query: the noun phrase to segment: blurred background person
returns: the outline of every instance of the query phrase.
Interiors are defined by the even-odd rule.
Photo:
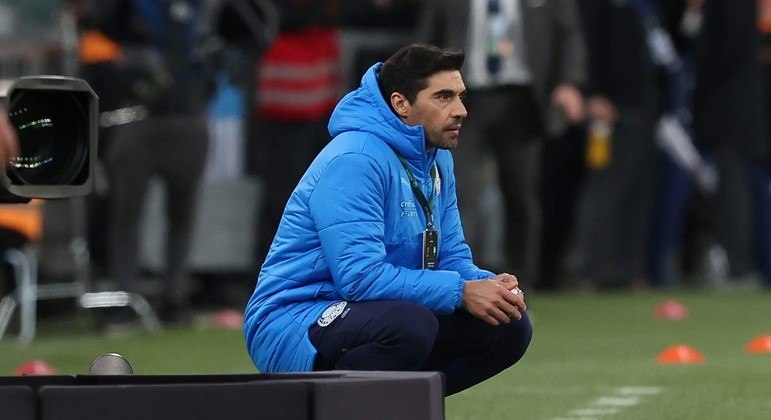
[[[752,169],[762,170],[761,164],[769,157],[765,90],[761,64],[759,59],[760,43],[758,12],[758,5],[764,5],[754,0],[704,0],[701,10],[702,20],[696,55],[696,85],[694,95],[694,123],[695,139],[715,163],[720,177],[716,194],[701,202],[709,214],[709,225],[714,233],[714,240],[727,257],[726,280],[748,280],[761,264],[768,271],[768,222],[760,223],[756,217],[764,214],[755,210],[755,204],[768,199],[768,182],[757,189],[753,198]],[[766,243],[762,257],[758,259],[758,238]]]
[[[693,123],[693,97],[695,82],[695,58],[703,18],[702,9],[704,0],[680,0],[676,1],[657,1],[656,6],[661,23],[672,41],[677,55],[665,65],[666,87],[663,115],[656,127],[656,143],[660,147],[657,182],[650,242],[650,280],[653,287],[661,287],[692,282],[709,283],[715,278],[723,276],[721,267],[724,251],[715,244],[705,222],[706,208],[703,204],[705,198],[715,194],[719,180],[719,175],[715,166],[704,152],[697,147],[694,136]]]
[[[340,37],[338,25],[339,5],[336,0],[284,0],[276,3],[280,18],[279,31],[275,41],[262,56],[258,65],[256,93],[257,130],[251,133],[249,151],[251,171],[262,178],[265,188],[259,225],[257,250],[259,263],[263,261],[273,239],[285,205],[293,189],[310,163],[329,140],[327,122],[342,91]]]
[[[553,279],[540,279],[538,273],[542,223],[542,215],[539,194],[542,154],[546,139],[560,137],[568,125],[580,122],[584,117],[583,99],[579,89],[586,80],[586,52],[578,11],[573,0],[475,0],[465,1],[431,0],[426,16],[425,39],[438,45],[466,50],[468,63],[464,75],[469,92],[466,102],[478,112],[464,124],[464,135],[455,154],[460,209],[464,219],[464,228],[481,265],[489,265],[498,243],[492,238],[481,234],[486,231],[483,199],[489,183],[487,162],[492,154],[503,204],[503,260],[497,269],[513,273],[529,287],[550,288]]]
[[[255,130],[255,112],[252,112],[255,103],[257,62],[266,49],[274,42],[278,29],[278,11],[271,0],[208,0],[211,18],[212,30],[220,40],[220,49],[218,56],[217,89],[209,108],[210,144],[205,173],[206,183],[213,184],[235,180],[245,177],[247,160],[245,139],[258,134],[248,134],[250,130]]]
[[[77,55],[78,59],[78,76],[86,80],[99,97],[100,113],[109,113],[117,111],[126,105],[122,99],[125,95],[115,84],[120,78],[121,47],[101,30],[105,23],[93,0],[70,0],[65,3],[76,20],[79,34]],[[100,124],[99,131],[98,165],[99,175],[94,191],[86,198],[88,246],[92,271],[95,275],[102,278],[108,276],[108,257],[109,219],[112,197],[108,184],[106,170],[103,164],[106,156],[112,145],[110,138],[114,124]],[[127,23],[117,19],[111,25],[110,33],[126,33],[129,29],[119,29]]]
[[[121,290],[141,293],[138,254],[141,210],[147,188],[152,177],[160,177],[166,186],[167,200],[168,236],[163,289],[158,303],[162,320],[172,323],[189,321],[189,288],[187,263],[196,208],[198,188],[206,157],[208,132],[205,110],[213,88],[209,39],[203,31],[205,16],[200,13],[202,2],[191,0],[115,0],[94,2],[85,9],[83,27],[97,32],[116,48],[117,59],[109,61],[109,86],[96,91],[115,94],[110,105],[130,110],[131,118],[114,127],[105,156],[112,196],[109,224],[108,251],[110,274]],[[115,322],[123,321],[122,312],[116,312]]]
[[[659,20],[658,10],[652,0],[632,0],[625,2],[606,0],[581,0],[580,5],[589,49],[590,75],[587,90],[588,141],[586,152],[586,162],[589,169],[580,201],[576,228],[575,245],[582,272],[598,288],[624,288],[647,285],[651,218],[657,171],[657,158],[653,129],[667,99],[661,84],[661,67],[665,61],[673,59],[672,43]]]
[[[771,150],[766,150],[765,155],[753,164],[753,189],[755,200],[756,218],[757,252],[759,267],[765,288],[771,288]],[[759,55],[762,68],[762,78],[764,86],[765,104],[764,114],[765,124],[765,142],[767,146],[771,144],[771,88],[771,1],[761,0],[758,3],[758,29],[760,33],[760,50]]]

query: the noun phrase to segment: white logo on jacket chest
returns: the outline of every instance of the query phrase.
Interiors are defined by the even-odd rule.
[[[400,215],[401,218],[410,217],[418,217],[415,202],[411,200],[401,201],[400,206],[401,210]]]

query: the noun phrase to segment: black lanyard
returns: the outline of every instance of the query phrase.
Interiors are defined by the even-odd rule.
[[[430,173],[432,181],[432,188],[430,197],[428,200],[424,195],[419,183],[416,178],[415,178],[406,161],[396,150],[391,148],[399,159],[409,178],[412,191],[422,208],[426,217],[426,226],[428,230],[434,230],[433,205],[434,197],[436,193],[435,189],[438,176],[438,171],[436,163],[432,164]]]

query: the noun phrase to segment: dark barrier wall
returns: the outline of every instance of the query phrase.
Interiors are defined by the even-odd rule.
[[[41,388],[39,395],[41,403],[42,419],[73,420],[99,420],[104,419],[123,420],[146,419],[270,419],[301,420],[308,419],[308,395],[305,384],[297,382],[277,381],[263,381],[251,383],[229,384],[127,385],[81,386],[53,386]]]
[[[272,419],[303,420],[376,419],[436,420],[444,418],[443,379],[441,373],[409,372],[360,372],[346,371],[303,374],[264,375],[220,375],[76,376],[0,377],[0,402],[4,419],[19,420],[58,420],[187,419]]]
[[[26,420],[35,419],[35,397],[33,389],[27,386],[10,386],[0,386],[0,415],[3,419],[12,420]]]

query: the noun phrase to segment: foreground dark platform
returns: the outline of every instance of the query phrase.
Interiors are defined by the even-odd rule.
[[[377,372],[335,371],[297,374],[209,375],[144,375],[110,376],[85,375],[29,376],[0,377],[0,405],[3,419],[18,420],[165,419],[284,419],[288,420],[391,419],[444,419],[443,378],[439,372]]]

